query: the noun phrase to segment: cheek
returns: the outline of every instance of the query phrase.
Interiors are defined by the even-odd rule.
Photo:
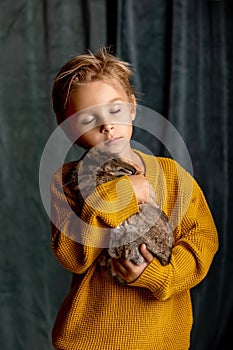
[[[128,125],[126,126],[122,126],[122,129],[126,137],[130,138],[132,135],[133,129],[132,125]]]
[[[96,134],[95,132],[90,131],[84,134],[78,139],[78,143],[82,145],[82,146],[86,148],[90,148],[97,145],[99,141],[99,139]]]

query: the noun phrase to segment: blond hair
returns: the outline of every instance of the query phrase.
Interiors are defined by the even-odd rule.
[[[121,87],[125,92],[130,102],[133,102],[134,91],[130,81],[131,76],[133,75],[130,64],[113,55],[105,47],[94,53],[88,51],[88,54],[77,55],[67,62],[59,71],[55,79],[52,91],[53,108],[56,115],[58,124],[60,124],[67,118],[67,111],[71,94],[80,84],[98,80],[111,80],[113,84]]]

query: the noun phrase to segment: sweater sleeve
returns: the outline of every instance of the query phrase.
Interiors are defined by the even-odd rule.
[[[131,283],[130,286],[146,287],[151,290],[155,297],[160,300],[164,300],[168,299],[174,295],[189,289],[195,286],[204,279],[210,267],[214,256],[218,249],[218,237],[216,228],[210,211],[202,191],[197,183],[189,174],[185,174],[185,178],[189,177],[189,181],[193,181],[193,190],[189,205],[186,212],[181,220],[178,224],[175,230],[175,244],[172,252],[172,256],[169,264],[163,267],[155,257],[153,260],[134,283]],[[183,180],[181,184],[183,193],[185,193],[187,181]]]
[[[62,179],[65,173],[70,169],[67,163],[63,168],[58,170],[53,177],[51,184],[51,229],[52,233],[51,248],[55,255],[64,268],[74,273],[81,274],[85,272],[93,263],[99,255],[103,248],[107,246],[109,228],[116,226],[128,217],[139,210],[135,194],[129,180],[126,176],[98,186],[88,197],[83,203],[77,201],[75,194],[70,191],[68,187],[63,185]]]

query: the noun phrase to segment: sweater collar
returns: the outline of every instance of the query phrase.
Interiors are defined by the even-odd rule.
[[[134,150],[141,158],[145,165],[145,175],[149,183],[155,183],[155,179],[156,181],[158,179],[159,169],[161,167],[159,164],[157,157],[154,157],[156,156],[146,154],[138,150],[134,149]]]

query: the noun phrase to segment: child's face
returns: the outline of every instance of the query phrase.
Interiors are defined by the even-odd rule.
[[[71,118],[72,122],[72,129],[81,135],[78,141],[82,146],[88,149],[101,144],[102,149],[112,153],[120,154],[128,147],[132,134],[132,121],[135,116],[135,105],[131,104],[124,90],[116,87],[105,81],[97,80],[78,87],[72,94],[70,98],[70,102],[67,115],[70,116],[77,113],[77,117],[75,119]]]

